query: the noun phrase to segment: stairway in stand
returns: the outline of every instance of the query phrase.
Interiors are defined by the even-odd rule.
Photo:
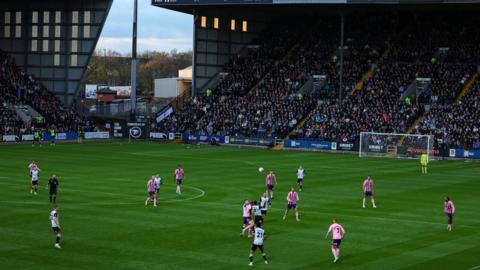
[[[462,90],[457,96],[455,99],[455,103],[458,103],[461,99],[472,87],[474,83],[478,77],[478,73],[474,73],[476,74],[472,75],[464,86]],[[409,128],[406,132],[406,134],[411,134],[419,123],[427,113],[428,112],[423,112],[414,122]],[[403,138],[397,143],[397,146],[402,145],[405,137],[401,137]]]
[[[475,73],[467,82],[460,93],[459,94],[456,98],[455,101],[455,103],[458,103],[468,91],[469,91],[476,80],[478,76],[478,73]]]
[[[295,130],[303,126],[306,121],[312,116],[312,112],[314,111],[317,106],[314,106],[310,111],[309,113],[305,115],[289,133],[283,140],[278,140],[278,142],[281,141],[281,143],[277,143],[273,149],[276,150],[280,150],[284,148],[283,145],[283,141],[290,138],[290,137]],[[368,70],[356,84],[354,88],[347,94],[346,98],[350,98],[352,96],[358,91],[362,89],[363,89],[365,82],[366,82],[376,73],[372,70]],[[379,59],[377,64],[381,64],[389,53],[391,48],[387,48],[383,53]]]

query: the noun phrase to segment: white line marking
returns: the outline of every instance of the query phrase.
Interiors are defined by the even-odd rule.
[[[66,190],[73,191],[102,194],[120,196],[124,197],[128,196],[129,197],[134,197],[140,200],[139,202],[129,202],[107,203],[72,203],[78,205],[102,205],[106,206],[113,205],[127,205],[144,204],[143,199],[145,198],[137,195],[128,194],[114,193],[97,191],[93,191],[74,189],[68,189]],[[206,193],[205,191],[199,188],[192,186],[186,185],[182,185],[182,187],[195,190],[199,192],[199,194],[195,196],[186,198],[176,199],[163,200],[159,200],[158,203],[168,203],[188,201],[196,199],[203,197]],[[45,204],[43,203],[30,202],[12,201],[0,201],[1,203],[20,204],[27,204],[25,205],[34,204]],[[12,183],[4,183],[0,182],[0,184],[14,186],[29,186],[27,185]],[[165,184],[168,185],[170,184]]]
[[[473,270],[480,269],[480,265],[476,265],[478,266],[475,266],[471,268],[467,269],[468,270]]]

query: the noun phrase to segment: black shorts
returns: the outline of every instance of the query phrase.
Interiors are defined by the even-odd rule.
[[[52,227],[52,230],[55,232],[53,233],[59,234],[57,233],[61,233],[61,229],[58,227]]]
[[[333,239],[332,242],[332,246],[337,248],[340,247],[341,241],[341,239]]]
[[[50,193],[49,191],[50,195],[56,195],[57,193],[57,189],[50,189]]]
[[[260,245],[252,244],[251,249],[251,251],[256,251],[257,247],[262,253],[264,252],[263,245]]]
[[[150,196],[154,196],[155,195],[155,191],[149,191],[148,194]]]
[[[365,197],[370,197],[374,194],[370,191],[365,191],[364,194]]]
[[[297,181],[297,183],[303,183],[303,178],[298,178]]]
[[[268,215],[267,214],[267,210],[261,210],[261,214],[264,216]]]
[[[158,194],[159,192],[159,188],[157,188],[155,192]]]
[[[32,184],[32,186],[34,186],[38,185],[38,180],[33,181],[31,182]]]
[[[263,222],[263,217],[261,216],[255,216],[254,220],[256,224],[262,224]]]
[[[453,214],[446,214],[448,219],[448,224],[452,224],[453,220]]]

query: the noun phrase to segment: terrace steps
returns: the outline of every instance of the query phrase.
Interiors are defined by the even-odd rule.
[[[357,82],[353,90],[352,90],[347,94],[347,98],[348,98],[354,95],[355,93],[363,88],[366,81],[367,82],[374,75],[374,71],[372,70],[368,70],[363,76],[360,80],[361,81]],[[289,139],[293,132],[298,128],[302,127],[307,120],[312,117],[312,113],[315,109],[318,106],[315,106],[315,107],[311,109],[309,113],[300,121],[297,124],[289,133],[284,139]],[[383,63],[383,62],[385,58],[389,53],[391,48],[387,48],[383,53],[380,58],[379,57],[378,63]],[[281,148],[278,149],[283,149],[283,145],[282,144]],[[276,146],[274,149],[278,148]]]
[[[347,94],[347,98],[351,97],[352,96],[358,91],[362,89],[363,89],[365,83],[371,78],[372,78],[375,72],[372,70],[368,70],[363,76],[360,81],[358,81],[353,89]],[[380,58],[379,57],[378,63],[382,63],[385,61],[384,60],[389,53],[390,52],[390,48],[387,48],[383,53]]]
[[[360,81],[356,83],[355,87],[347,94],[347,98],[348,98],[354,95],[355,93],[363,88],[365,83],[366,82],[374,75],[374,71],[370,70],[364,74]]]
[[[478,73],[474,73],[476,74],[472,75],[464,86],[462,90],[455,99],[455,103],[458,103],[461,99],[471,88],[474,83],[478,77]],[[427,113],[428,112],[423,112],[415,121],[409,128],[406,132],[406,134],[411,134],[416,127],[423,118]],[[405,137],[401,137],[403,138],[397,143],[397,147],[398,146],[402,145]]]
[[[427,113],[428,112],[423,112],[412,124],[405,133],[406,134],[411,134],[411,133]],[[397,147],[402,145],[405,139],[405,136],[404,136],[398,141],[397,146]]]
[[[277,140],[275,146],[274,145],[273,150],[283,150],[284,148],[284,140],[280,139],[281,140]]]
[[[292,133],[298,128],[302,127],[307,120],[311,117],[311,113],[314,109],[315,111],[316,106],[307,114],[301,119],[293,129],[289,132],[285,138],[285,139],[289,139]]]
[[[455,100],[455,103],[459,103],[460,101],[471,88],[474,83],[478,77],[478,73],[475,73],[474,75],[470,77],[466,84],[464,86],[462,90],[458,95]]]

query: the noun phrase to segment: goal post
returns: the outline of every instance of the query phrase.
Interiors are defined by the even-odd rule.
[[[408,158],[419,159],[422,154],[428,154],[428,159],[433,160],[434,158],[433,135],[402,134],[390,133],[362,132],[360,133],[359,150],[359,157],[366,157],[370,156],[377,157],[385,157]]]

